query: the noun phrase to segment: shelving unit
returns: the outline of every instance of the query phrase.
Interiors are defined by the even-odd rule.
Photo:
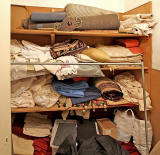
[[[79,38],[83,41],[89,43],[90,45],[94,45],[96,43],[102,43],[107,45],[111,45],[113,40],[113,38],[138,38],[141,42],[140,48],[145,51],[143,57],[144,65],[143,62],[139,65],[133,66],[134,65],[128,66],[122,65],[114,69],[119,71],[126,70],[130,70],[136,77],[136,79],[142,83],[143,87],[144,106],[145,110],[144,113],[145,117],[145,122],[147,122],[146,100],[145,91],[145,87],[150,94],[150,91],[151,66],[152,46],[152,36],[149,37],[141,36],[135,34],[131,34],[119,33],[118,31],[106,30],[100,30],[78,31],[54,31],[48,30],[50,31],[40,30],[27,30],[18,28],[14,28],[11,32],[11,37],[14,39],[18,39],[22,40],[23,39],[37,43],[40,45],[53,44],[59,41],[66,39],[75,38]],[[127,105],[119,105],[121,106],[115,105],[117,106],[100,106],[76,107],[72,107],[68,109],[64,107],[59,108],[56,106],[50,107],[52,108],[47,108],[36,106],[32,108],[12,108],[11,111],[13,113],[35,112],[59,111],[69,110],[98,109],[104,109],[127,106]],[[151,13],[152,11],[150,3],[148,3],[147,6],[142,6],[130,11],[125,13],[126,14],[147,13]],[[148,139],[147,123],[145,123],[146,134],[147,154],[148,155],[149,155],[148,143],[147,139]],[[101,70],[105,72],[105,71],[109,71],[111,69],[108,67],[102,67]],[[30,65],[27,67],[31,70],[34,68]],[[32,13],[31,9],[29,12]],[[128,105],[128,107],[132,106]]]

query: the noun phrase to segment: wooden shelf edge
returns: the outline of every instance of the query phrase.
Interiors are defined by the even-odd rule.
[[[104,106],[90,106],[83,108],[85,107],[78,107],[64,108],[60,108],[54,107],[54,106],[50,108],[46,108],[38,106],[26,108],[11,108],[11,112],[14,113],[18,113],[33,112],[45,112],[54,111],[58,111],[73,110],[84,110],[99,109],[103,109],[107,108],[105,109],[111,108],[126,107],[130,107],[137,106],[137,104],[130,105],[128,104],[123,104],[121,105],[109,105],[104,108]]]
[[[118,67],[120,68],[115,68],[114,71],[117,70],[141,70],[141,67]],[[110,68],[106,67],[101,68],[102,71],[110,70]],[[148,70],[148,67],[144,67],[144,70]]]
[[[33,30],[27,29],[29,30],[20,28],[19,29],[15,29],[10,32],[13,34],[28,34],[45,35],[51,35],[49,34],[62,35],[83,36],[89,36],[110,37],[142,37],[142,36],[135,34],[119,33],[118,30],[94,30],[78,31],[54,31],[48,30],[50,31],[44,30]]]

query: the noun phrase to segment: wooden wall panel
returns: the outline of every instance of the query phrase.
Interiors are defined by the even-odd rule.
[[[151,94],[152,104],[153,108],[151,112],[151,121],[153,129],[153,145],[155,145],[160,139],[160,71],[156,70],[152,70],[151,75]]]

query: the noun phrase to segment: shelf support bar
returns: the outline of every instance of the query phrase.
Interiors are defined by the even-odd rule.
[[[149,155],[149,151],[148,140],[148,131],[147,120],[148,122],[147,115],[146,103],[146,99],[145,84],[144,69],[144,64],[142,60],[142,80],[143,94],[144,108],[145,123],[145,131],[146,137],[145,135],[146,141],[146,155]]]

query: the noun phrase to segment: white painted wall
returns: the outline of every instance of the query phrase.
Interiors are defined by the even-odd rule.
[[[1,33],[0,38],[1,38],[0,45],[1,54],[2,54],[0,58],[0,72],[1,70],[0,79],[0,155],[11,155],[11,123],[10,100],[10,49],[9,51],[10,47],[10,2],[11,1],[7,0],[2,2],[4,3],[0,5],[1,14],[0,15],[0,19],[4,19],[5,18],[1,24],[0,28]]]
[[[124,0],[11,0],[11,3],[17,5],[32,6],[49,7],[58,8],[62,8],[67,4],[69,3],[80,4],[91,6],[92,6],[108,10],[110,10],[118,12],[124,12]]]
[[[160,0],[153,0],[152,4],[153,14],[158,23],[154,29],[153,37],[152,48],[153,46],[152,50],[153,48],[152,63],[152,68],[155,69],[160,70],[160,8],[159,10],[160,4]]]
[[[124,8],[125,12],[135,8],[144,4],[152,0],[124,0]]]

